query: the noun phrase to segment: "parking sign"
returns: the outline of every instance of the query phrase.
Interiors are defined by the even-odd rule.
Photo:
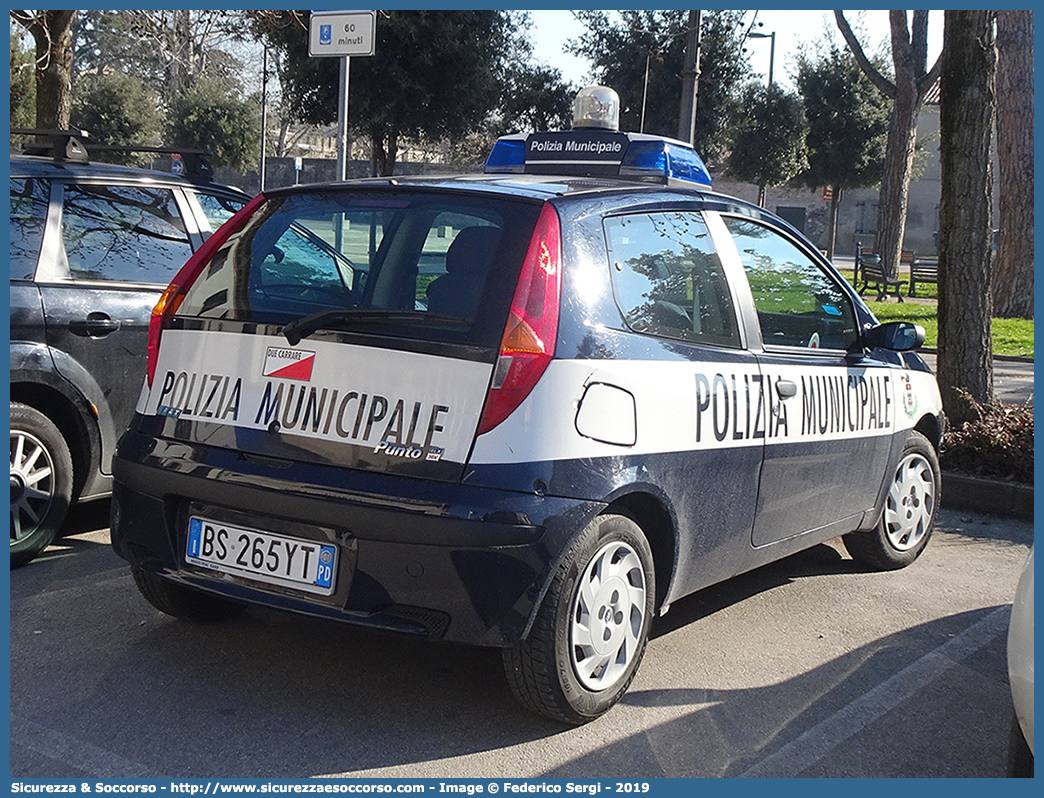
[[[373,56],[375,52],[375,33],[376,11],[312,11],[310,16],[309,35],[309,56],[317,57]]]

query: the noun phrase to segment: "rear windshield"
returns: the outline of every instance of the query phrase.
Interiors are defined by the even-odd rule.
[[[324,319],[314,329],[354,330],[495,345],[500,338],[523,257],[540,209],[538,204],[454,193],[330,189],[269,199],[214,257],[187,293],[177,315],[283,325],[323,313]]]

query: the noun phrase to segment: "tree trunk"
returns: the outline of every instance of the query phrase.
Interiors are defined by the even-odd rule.
[[[879,198],[875,251],[879,254],[886,273],[894,279],[897,275],[905,232],[905,223],[908,206],[909,186],[917,135],[917,117],[922,104],[913,75],[897,78],[895,101],[890,121],[886,150],[887,155]]]
[[[395,132],[377,128],[371,128],[371,170],[372,176],[390,176],[394,173],[394,169],[397,158],[397,136]]]
[[[885,271],[894,278],[897,273],[902,250],[908,201],[909,183],[916,141],[917,118],[927,92],[939,74],[941,62],[926,71],[928,11],[923,8],[912,13],[912,31],[908,26],[907,11],[889,10],[892,56],[895,75],[894,83],[886,78],[866,56],[841,11],[834,12],[838,27],[863,71],[885,95],[894,101],[887,142],[885,169],[880,190],[875,251],[880,255]]]
[[[993,271],[993,292],[994,314],[1001,317],[1033,319],[1034,309],[1034,67],[1033,10],[997,10],[997,45],[999,57],[997,76],[997,141],[999,172],[999,231]]]
[[[983,406],[993,402],[991,335],[992,306],[990,284],[992,184],[991,151],[995,107],[996,51],[993,27],[994,12],[983,10],[945,11],[942,79],[940,86],[940,133],[941,179],[938,324],[939,328],[938,375],[946,415],[956,425],[978,417],[971,400]]]
[[[71,28],[75,11],[69,10],[37,11],[33,18],[16,17],[34,37],[36,60],[35,78],[36,82],[36,127],[42,129],[69,129],[71,106],[71,78],[73,59]]]
[[[831,195],[827,236],[826,256],[828,260],[832,261],[835,253],[837,228],[839,212],[839,207],[842,197],[842,188],[836,185],[831,187]]]
[[[166,95],[165,100],[168,107],[172,107],[188,86],[191,73],[192,50],[191,27],[191,11],[184,9],[174,9],[171,30],[172,45],[167,79],[164,89]]]

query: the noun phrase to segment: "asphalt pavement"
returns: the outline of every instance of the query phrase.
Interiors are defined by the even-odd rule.
[[[103,504],[88,531],[64,538],[37,560],[11,573],[10,690],[10,775],[19,779],[306,778],[435,778],[452,786],[458,779],[623,779],[725,777],[991,778],[1005,776],[1012,708],[1005,653],[1009,607],[1033,537],[1032,522],[943,509],[932,541],[919,561],[904,570],[872,574],[855,564],[836,540],[686,597],[657,619],[642,667],[624,700],[599,721],[571,730],[526,712],[511,698],[497,651],[400,639],[255,607],[229,623],[199,626],[176,621],[153,610],[136,591],[128,566],[111,551]]]

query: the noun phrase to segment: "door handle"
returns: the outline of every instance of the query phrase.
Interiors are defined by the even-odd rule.
[[[781,399],[786,399],[795,396],[797,392],[797,386],[793,381],[781,379],[775,383],[776,392]]]
[[[121,328],[120,321],[111,319],[108,315],[102,312],[91,312],[85,319],[73,320],[68,323],[69,330],[77,335],[88,337],[103,337]]]

